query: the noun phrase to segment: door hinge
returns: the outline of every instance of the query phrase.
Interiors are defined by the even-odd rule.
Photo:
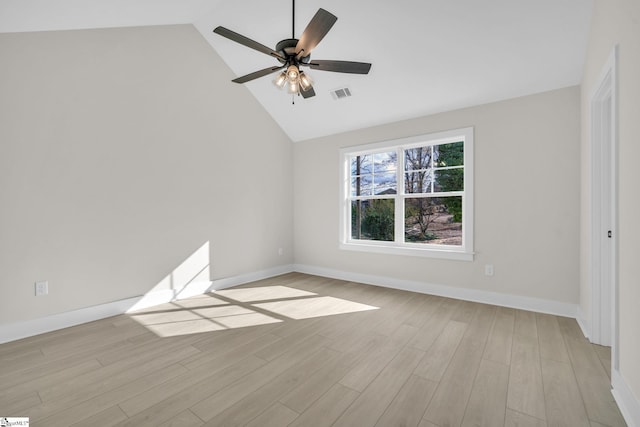
[[[607,234],[608,238],[611,238],[612,236],[612,231],[610,230],[608,230]]]

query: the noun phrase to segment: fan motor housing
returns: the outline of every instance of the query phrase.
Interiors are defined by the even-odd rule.
[[[297,55],[296,49],[299,39],[284,39],[277,43],[275,50],[283,55],[288,60],[284,61],[280,58],[276,58],[283,64],[291,61],[291,59]],[[295,62],[308,63],[311,55],[308,55]]]

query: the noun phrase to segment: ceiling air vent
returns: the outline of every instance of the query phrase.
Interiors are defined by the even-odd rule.
[[[331,91],[331,94],[335,101],[336,100],[343,99],[352,96],[349,88],[345,87],[345,88],[336,89]]]

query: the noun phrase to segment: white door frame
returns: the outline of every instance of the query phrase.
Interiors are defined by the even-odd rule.
[[[591,341],[598,344],[612,346],[612,368],[618,369],[618,332],[617,233],[617,105],[617,45],[609,56],[590,99],[591,161],[591,290]]]

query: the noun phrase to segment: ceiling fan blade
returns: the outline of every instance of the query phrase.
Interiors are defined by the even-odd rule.
[[[300,93],[304,99],[312,97],[316,95],[314,90],[313,87],[309,87],[307,91],[301,90]]]
[[[232,82],[239,83],[245,83],[252,80],[268,75],[284,68],[284,66],[275,66],[273,67],[269,67],[237,78],[232,80]]]
[[[371,67],[370,63],[355,62],[347,61],[325,60],[313,60],[309,63],[300,65],[307,65],[311,68],[323,71],[327,71],[344,73],[363,74],[368,74]]]
[[[266,46],[259,43],[240,34],[221,26],[217,26],[213,31],[213,32],[238,43],[281,60],[284,61],[286,60],[281,54]]]
[[[297,58],[307,57],[310,53],[324,37],[333,26],[337,20],[337,17],[324,9],[320,8],[309,23],[302,34],[296,46]]]

